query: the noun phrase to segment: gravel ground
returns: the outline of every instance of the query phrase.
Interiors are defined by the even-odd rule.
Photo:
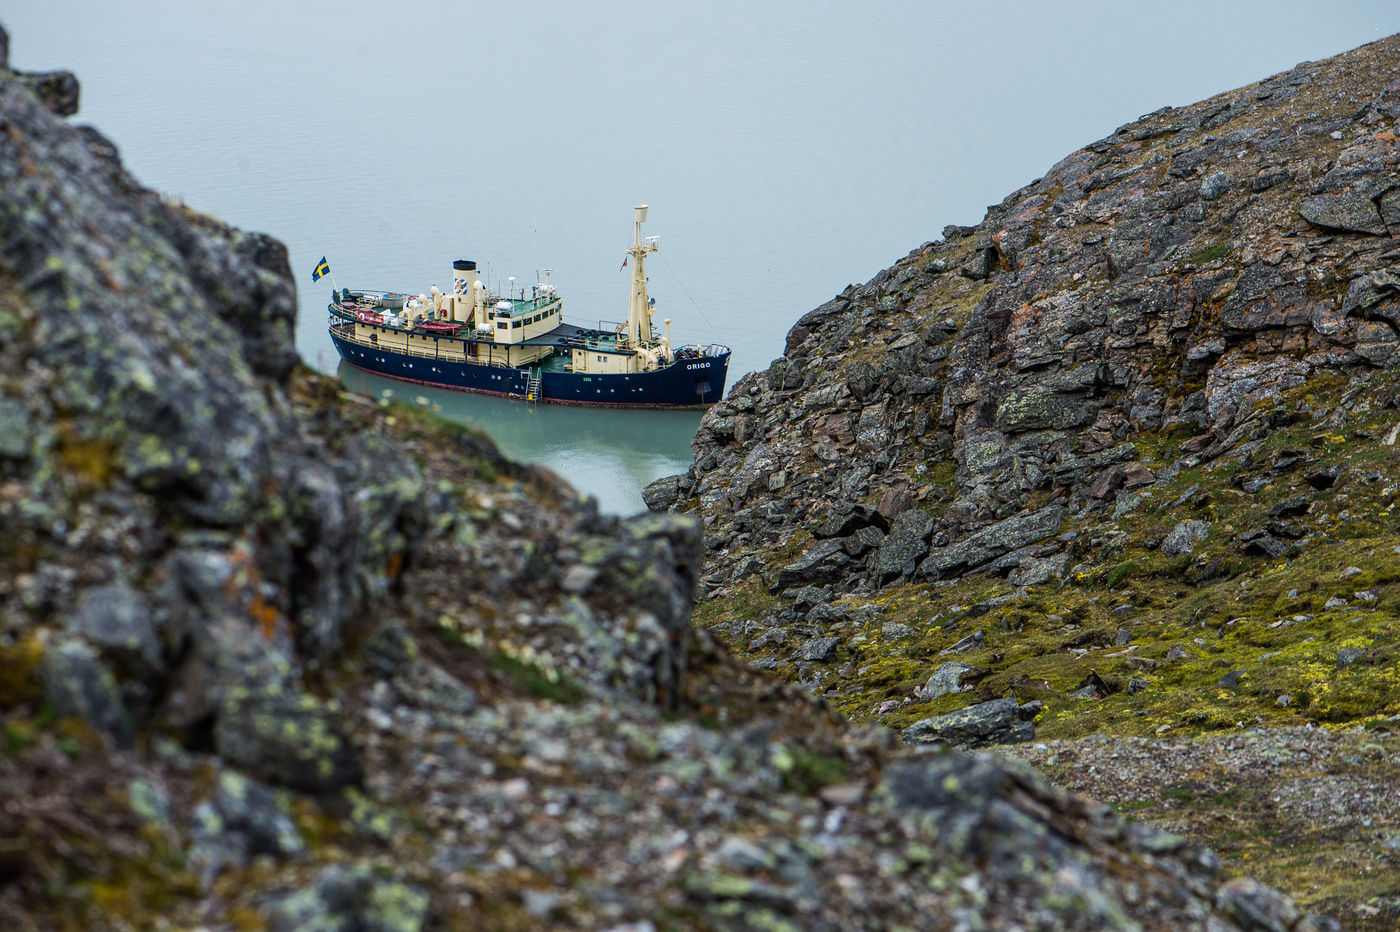
[[[1149,823],[1214,849],[1228,865],[1290,892],[1302,906],[1335,916],[1349,929],[1400,929],[1400,734],[1357,730],[1335,733],[1311,727],[1245,731],[1177,740],[1093,737],[1074,741],[1037,742],[1007,749],[1034,764],[1062,788],[1110,803],[1124,817]]]

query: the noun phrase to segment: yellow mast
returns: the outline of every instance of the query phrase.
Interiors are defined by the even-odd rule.
[[[632,347],[639,347],[654,341],[650,303],[647,293],[644,258],[648,253],[658,251],[657,237],[648,237],[644,243],[640,230],[647,217],[648,205],[639,205],[635,208],[634,245],[627,250],[633,261],[632,287],[628,319],[628,336]]]

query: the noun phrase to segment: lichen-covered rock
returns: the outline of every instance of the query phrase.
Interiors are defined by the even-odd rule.
[[[1178,556],[1191,553],[1197,543],[1205,539],[1209,531],[1209,524],[1203,521],[1193,520],[1178,523],[1161,542],[1161,551],[1168,556]]]
[[[919,572],[926,575],[945,576],[961,568],[975,568],[1002,554],[1053,535],[1059,530],[1064,512],[1061,506],[1051,506],[1031,514],[1009,518],[974,533],[965,540],[931,551],[927,559],[920,565]]]
[[[938,743],[960,747],[975,748],[995,744],[1009,744],[1035,740],[1034,718],[1042,708],[1042,703],[1034,702],[1022,704],[1011,698],[1002,698],[974,704],[960,710],[920,721],[903,730],[901,737],[908,744]]]
[[[963,677],[975,670],[973,666],[955,661],[949,661],[939,666],[929,677],[922,688],[922,699],[932,699],[961,690]]]
[[[427,916],[428,897],[423,891],[369,864],[356,863],[326,868],[316,879],[312,886],[274,902],[266,909],[267,927],[271,932],[302,932],[307,929],[322,932],[419,932]]]
[[[908,510],[898,516],[893,523],[889,534],[881,543],[874,559],[875,581],[881,585],[893,579],[912,576],[919,563],[928,554],[928,542],[936,524],[931,516],[920,510]]]
[[[51,646],[44,652],[41,673],[46,698],[57,714],[83,720],[117,746],[127,746],[132,742],[133,732],[130,713],[124,706],[116,678],[91,647],[82,641],[68,640]]]

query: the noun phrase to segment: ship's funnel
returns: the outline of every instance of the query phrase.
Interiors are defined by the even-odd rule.
[[[451,319],[464,322],[474,319],[476,312],[477,290],[475,286],[477,282],[477,262],[470,260],[455,260],[453,264],[453,294]]]

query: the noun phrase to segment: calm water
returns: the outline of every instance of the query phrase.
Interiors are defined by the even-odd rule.
[[[1400,30],[1400,4],[1357,0],[1333,9],[1310,2],[1128,4],[1103,2],[948,4],[921,0],[857,3],[822,0],[685,4],[521,0],[508,4],[302,0],[98,3],[93,0],[11,0],[0,13],[18,68],[72,68],[84,83],[81,118],[117,142],[130,169],[147,184],[246,228],[271,232],[287,242],[302,288],[298,346],[309,363],[333,372],[338,359],[323,330],[330,282],[311,283],[311,268],[325,254],[340,286],[420,291],[448,284],[452,259],[476,258],[493,282],[534,282],[538,268],[551,268],[568,316],[581,322],[624,317],[628,272],[619,270],[635,203],[652,204],[647,232],[661,234],[661,252],[648,266],[659,317],[672,317],[674,341],[732,345],[731,380],[774,359],[795,319],[852,282],[862,282],[951,223],[976,223],[985,209],[1075,148],[1160,105],[1184,104]],[[696,413],[608,412],[525,406],[394,385],[391,389],[487,427],[510,455],[546,464],[617,513],[641,509],[640,486],[686,466]],[[376,394],[389,384],[356,379],[347,380]]]

